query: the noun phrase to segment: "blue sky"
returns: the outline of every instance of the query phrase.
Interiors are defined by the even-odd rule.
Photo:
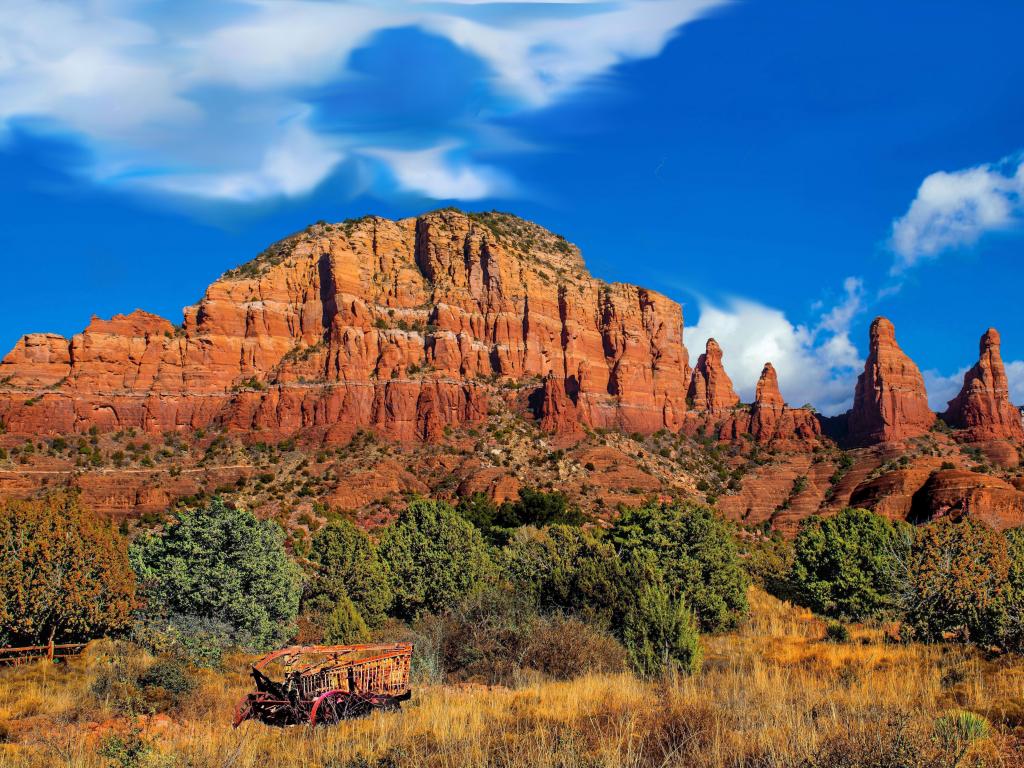
[[[9,0],[0,7],[0,242],[7,289],[0,318],[0,346],[7,349],[26,331],[78,332],[90,317],[143,308],[177,320],[211,280],[273,241],[318,219],[337,220],[367,213],[401,217],[444,205],[511,211],[550,227],[580,245],[593,274],[659,289],[683,303],[692,357],[712,334],[723,344],[727,369],[746,398],[764,361],[775,362],[785,397],[835,412],[848,406],[871,318],[884,313],[895,321],[900,342],[926,372],[933,406],[941,407],[976,356],[978,336],[991,324],[1001,331],[1015,402],[1024,401],[1024,318],[1019,311],[1024,140],[1024,59],[1018,54],[1024,7],[1020,2],[613,0],[602,2],[397,1]]]

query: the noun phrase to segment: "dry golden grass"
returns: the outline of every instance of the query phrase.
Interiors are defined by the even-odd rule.
[[[94,653],[62,669],[43,665],[0,672],[0,742],[0,765],[4,768],[96,768],[113,764],[97,754],[97,746],[111,733],[137,728],[154,749],[137,764],[142,768],[366,768],[495,766],[503,768],[554,767],[764,766],[851,767],[1024,765],[1015,735],[1024,733],[1024,662],[1016,658],[988,660],[962,647],[901,645],[886,642],[883,628],[855,628],[850,644],[825,643],[823,624],[807,613],[754,590],[752,618],[740,632],[706,639],[706,666],[700,675],[674,681],[642,682],[628,676],[588,676],[569,682],[538,681],[513,689],[430,687],[418,689],[401,714],[379,713],[329,729],[271,729],[250,721],[234,731],[229,722],[234,703],[248,688],[244,659],[235,660],[229,673],[204,674],[200,688],[167,716],[129,719],[89,693],[96,675]],[[970,745],[943,743],[934,734],[935,719],[954,707],[981,713],[993,722],[992,736]]]

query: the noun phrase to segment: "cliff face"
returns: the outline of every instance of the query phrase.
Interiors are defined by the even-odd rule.
[[[943,415],[943,419],[952,426],[966,430],[965,439],[972,441],[980,441],[1006,438],[1020,440],[1024,438],[1020,412],[1009,401],[1009,386],[1000,352],[1000,335],[991,327],[980,339],[979,361],[965,374],[963,387],[957,397],[949,402],[947,411]]]
[[[854,446],[901,440],[928,433],[936,417],[929,407],[923,377],[915,364],[900,348],[896,341],[894,325],[888,319],[881,317],[875,319],[870,328],[870,348],[864,371],[857,380],[853,406],[848,415],[848,439]]]
[[[646,432],[678,428],[684,416],[688,364],[680,305],[658,294],[632,285],[602,283],[589,275],[575,246],[535,225],[503,214],[468,215],[448,210],[396,222],[374,217],[336,225],[316,225],[271,247],[254,261],[228,273],[209,287],[199,304],[186,309],[182,327],[143,312],[93,322],[73,339],[37,334],[26,335],[0,365],[0,422],[13,434],[62,434],[135,428],[151,432],[196,430],[210,426],[280,437],[301,432],[329,441],[346,441],[358,429],[370,427],[398,440],[432,439],[446,427],[481,421],[492,399],[513,387],[541,388],[544,377],[553,377],[561,409],[590,425]]]

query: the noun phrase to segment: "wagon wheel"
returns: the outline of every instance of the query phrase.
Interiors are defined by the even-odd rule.
[[[359,717],[369,714],[372,709],[372,704],[361,696],[343,691],[335,690],[323,694],[315,700],[310,712],[309,720],[311,725],[334,725],[344,719]]]

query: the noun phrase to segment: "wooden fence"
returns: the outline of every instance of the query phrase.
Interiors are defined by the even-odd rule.
[[[9,666],[28,663],[37,660],[44,659],[52,661],[60,660],[80,654],[85,647],[86,643],[74,644],[55,644],[51,642],[47,645],[37,646],[6,648],[0,648],[0,666]]]

